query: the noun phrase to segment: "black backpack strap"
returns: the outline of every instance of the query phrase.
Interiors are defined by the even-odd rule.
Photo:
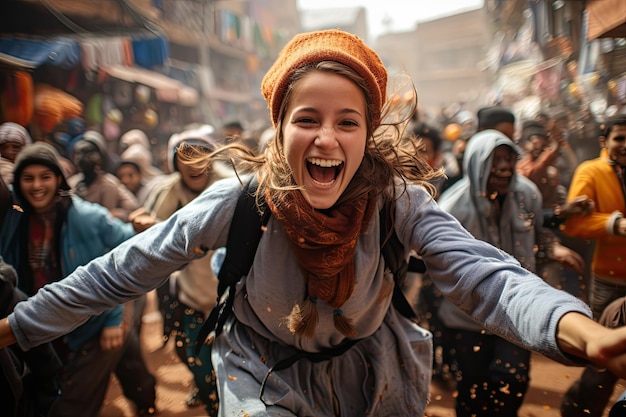
[[[218,275],[218,297],[217,304],[203,324],[197,337],[195,349],[197,354],[204,344],[210,344],[221,332],[224,324],[232,309],[235,292],[235,286],[240,279],[248,274],[253,262],[258,244],[260,240],[271,213],[262,199],[261,206],[257,206],[255,195],[258,186],[257,179],[253,175],[240,194],[231,223],[227,241],[226,254]]]
[[[409,270],[409,264],[404,257],[404,248],[393,228],[392,211],[392,203],[386,201],[380,212],[380,229],[381,251],[386,265],[393,274],[395,283],[392,298],[393,306],[405,317],[412,320],[418,320],[417,315],[406,298],[402,290],[402,285],[407,273]],[[419,269],[426,269],[422,261],[416,258],[411,258],[413,263],[412,272],[419,272]]]
[[[311,362],[316,363],[332,359],[345,353],[361,339],[347,339],[336,347],[324,349],[318,352],[309,352],[298,350],[295,354],[280,360],[269,369],[262,382],[259,395],[259,399],[267,406],[276,405],[269,399],[265,398],[264,393],[265,387],[269,377],[273,372],[277,372],[288,368],[296,362],[302,359],[306,359]]]

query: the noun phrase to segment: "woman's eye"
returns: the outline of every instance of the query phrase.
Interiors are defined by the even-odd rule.
[[[298,123],[302,123],[307,124],[316,123],[314,119],[305,117],[301,118],[299,118],[294,122]]]
[[[343,126],[358,126],[358,123],[356,121],[350,120],[345,120],[340,123]]]

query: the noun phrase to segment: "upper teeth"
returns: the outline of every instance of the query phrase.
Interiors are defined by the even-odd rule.
[[[339,166],[342,162],[343,161],[337,160],[329,160],[318,158],[311,158],[307,160],[309,161],[307,162],[324,167],[328,167]]]

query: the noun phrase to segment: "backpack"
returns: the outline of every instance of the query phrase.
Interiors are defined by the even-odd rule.
[[[236,285],[242,277],[247,276],[252,265],[258,244],[269,220],[271,212],[264,201],[260,201],[259,206],[254,195],[259,185],[253,175],[240,194],[229,230],[225,257],[218,274],[218,298],[217,303],[203,324],[195,341],[196,355],[204,344],[211,344],[221,332],[224,324],[232,310]],[[411,258],[409,263],[403,256],[403,246],[392,227],[392,208],[390,202],[386,202],[380,212],[381,250],[386,265],[394,276],[394,288],[392,298],[393,305],[402,315],[411,320],[417,321],[417,315],[406,298],[402,290],[402,284],[408,271],[415,272],[426,272],[425,264],[417,258]],[[359,339],[348,340],[338,347],[317,353],[304,352],[286,363],[275,366],[273,370],[277,371],[285,368],[298,359],[305,357],[315,362],[328,359],[344,352]]]

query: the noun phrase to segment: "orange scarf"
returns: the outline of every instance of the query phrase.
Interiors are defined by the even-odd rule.
[[[308,298],[314,301],[323,300],[335,309],[337,316],[341,314],[340,308],[349,298],[353,292],[355,279],[354,260],[357,238],[366,227],[371,217],[375,204],[373,200],[367,197],[355,200],[340,207],[324,212],[315,209],[308,204],[301,192],[296,190],[288,192],[285,201],[279,207],[275,205],[268,190],[266,196],[269,208],[283,226],[296,256],[298,263],[304,274],[307,287]]]

